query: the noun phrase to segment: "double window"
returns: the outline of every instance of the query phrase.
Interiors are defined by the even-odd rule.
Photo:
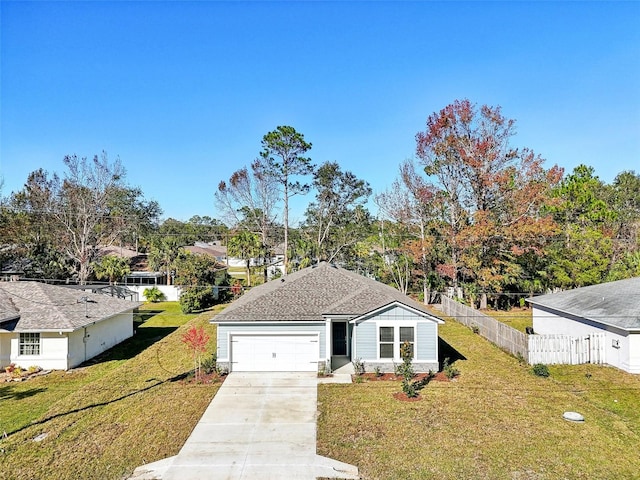
[[[20,333],[19,342],[19,355],[40,355],[40,333],[30,333]]]
[[[415,334],[415,328],[412,326],[379,326],[379,357],[382,359],[386,359],[401,358],[401,348],[404,343],[408,341],[412,357],[414,356]]]

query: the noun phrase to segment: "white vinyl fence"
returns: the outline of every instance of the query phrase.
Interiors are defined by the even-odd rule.
[[[546,364],[569,364],[574,365],[587,363],[596,364],[601,364],[605,363],[605,333],[600,333],[576,337],[565,335],[529,335],[529,364],[541,363]]]
[[[515,356],[521,356],[532,365],[537,363],[550,364],[570,364],[574,365],[586,363],[605,364],[605,334],[601,333],[575,337],[567,335],[528,335],[508,326],[481,312],[464,305],[442,294],[442,309],[445,314],[454,318],[459,322],[471,328],[477,328],[480,335]]]

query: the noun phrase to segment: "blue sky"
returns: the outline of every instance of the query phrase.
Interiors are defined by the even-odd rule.
[[[105,150],[111,158],[120,157],[127,170],[127,183],[143,188],[146,198],[160,201],[165,216],[185,220],[196,214],[217,217],[213,196],[218,183],[258,156],[262,136],[279,125],[292,125],[313,145],[310,155],[316,164],[332,160],[369,182],[376,193],[390,187],[401,161],[414,155],[416,133],[424,127],[427,116],[457,99],[467,98],[478,104],[501,105],[505,116],[517,120],[517,132],[512,145],[529,147],[547,159],[546,166],[559,165],[570,171],[581,162],[594,167],[598,176],[609,183],[621,170],[640,169],[640,2],[214,2],[141,1],[87,2],[5,1],[0,2],[1,75],[0,80],[0,175],[4,180],[3,195],[21,188],[30,172],[41,167],[51,172],[64,172],[62,158],[68,154],[91,157]],[[293,220],[300,220],[309,195],[299,204]]]

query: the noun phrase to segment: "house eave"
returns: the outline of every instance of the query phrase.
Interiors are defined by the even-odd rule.
[[[394,301],[389,303],[364,314],[358,316],[349,321],[352,325],[365,320],[378,314],[378,313],[394,306],[397,306],[409,310],[417,315],[435,322],[438,324],[445,324],[444,320],[441,319],[432,314],[423,311],[401,302],[397,301]]]
[[[544,310],[553,312],[578,319],[613,328],[630,333],[640,333],[640,327],[625,327],[598,319],[590,318],[590,317],[571,312],[563,309],[542,304],[528,299],[527,301],[535,307]]]

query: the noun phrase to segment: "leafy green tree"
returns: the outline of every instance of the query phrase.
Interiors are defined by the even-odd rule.
[[[260,256],[262,249],[262,245],[259,236],[253,233],[246,231],[241,231],[229,239],[227,250],[228,255],[239,258],[245,261],[246,267],[247,285],[251,286],[251,260]]]
[[[289,199],[295,195],[308,193],[311,186],[307,183],[302,183],[298,178],[310,175],[314,169],[310,158],[303,156],[311,149],[312,144],[305,141],[303,135],[290,126],[278,126],[275,130],[268,133],[262,138],[262,145],[263,149],[260,154],[263,161],[264,174],[275,179],[281,190],[283,202],[284,246],[284,267],[286,273],[288,266],[289,208]]]
[[[614,244],[611,233],[618,214],[606,201],[606,185],[596,176],[593,168],[580,164],[568,175],[563,180],[553,191],[554,201],[550,203],[549,210],[562,229],[562,235],[556,243],[550,255],[552,260],[549,266],[553,285],[565,288],[578,287],[601,283],[607,276],[614,250]]]
[[[125,182],[125,170],[118,158],[112,163],[104,152],[90,160],[71,155],[62,159],[67,171],[62,178],[55,173],[51,176],[41,168],[30,174],[23,190],[12,195],[12,207],[18,214],[13,220],[13,234],[17,235],[14,240],[26,246],[26,254],[34,254],[28,250],[53,249],[72,261],[80,283],[85,283],[91,272],[100,247],[109,246],[122,239],[138,225],[147,219],[151,224],[160,212],[157,203],[143,201],[140,190],[128,186]]]
[[[552,188],[561,178],[561,170],[556,167],[547,170],[543,168],[543,160],[528,149],[513,148],[510,142],[515,133],[515,121],[504,117],[500,107],[483,106],[479,107],[465,99],[451,104],[428,117],[425,130],[417,134],[417,155],[424,167],[429,181],[434,188],[434,211],[439,213],[439,238],[446,239],[449,259],[443,264],[437,266],[437,270],[449,279],[455,288],[460,280],[478,282],[483,289],[500,290],[514,278],[520,268],[518,257],[526,252],[532,242],[554,236],[557,229],[550,216],[544,209]],[[532,244],[539,248],[542,242]]]
[[[112,255],[104,255],[99,261],[94,264],[93,268],[97,278],[100,279],[106,278],[111,285],[117,283],[117,281],[130,273],[129,259]]]
[[[337,162],[326,162],[314,172],[313,186],[317,192],[315,201],[310,203],[307,209],[305,227],[314,232],[314,238],[316,257],[320,260],[331,261],[345,246],[355,244],[360,238],[356,235],[351,235],[347,238],[341,234],[348,228],[351,234],[359,231],[369,233],[364,230],[356,228],[353,223],[359,220],[356,209],[363,207],[371,193],[371,189],[366,181],[359,179],[351,172],[343,172]]]
[[[174,282],[182,288],[180,299],[181,308],[186,313],[202,310],[227,297],[228,289],[224,288],[222,292],[218,291],[218,299],[215,298],[214,287],[229,287],[229,279],[226,267],[221,267],[212,256],[201,254],[196,254],[181,250],[173,263],[176,274]]]

